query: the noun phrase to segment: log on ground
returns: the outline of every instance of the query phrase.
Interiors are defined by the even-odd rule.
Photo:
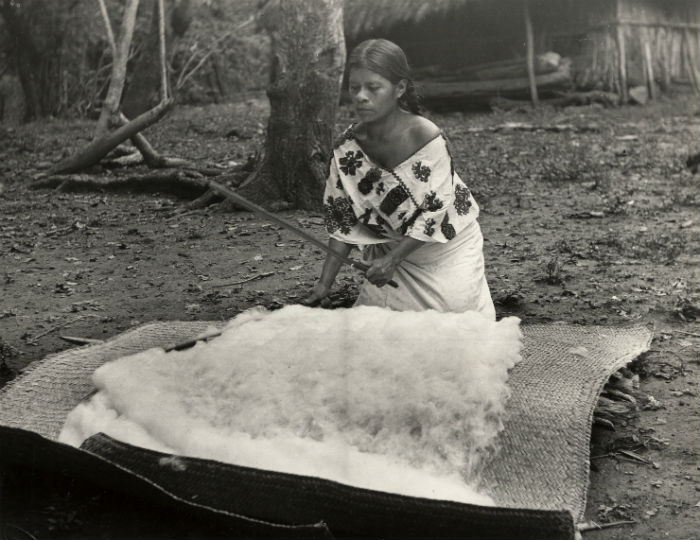
[[[33,189],[56,189],[63,192],[93,192],[98,191],[121,192],[154,193],[167,193],[181,198],[192,199],[201,196],[208,188],[208,182],[202,175],[188,171],[165,169],[146,173],[123,176],[59,175],[55,175],[39,179],[29,186]]]
[[[443,82],[428,80],[418,81],[419,92],[426,103],[444,100],[452,100],[456,99],[463,100],[476,99],[481,100],[491,98],[495,96],[517,97],[529,97],[529,81],[527,77],[517,77],[486,80],[468,80],[456,82]],[[570,63],[569,59],[563,59],[559,67],[556,71],[535,76],[538,90],[546,91],[563,90],[571,86],[571,76]]]

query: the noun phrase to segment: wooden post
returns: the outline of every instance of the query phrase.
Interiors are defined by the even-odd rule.
[[[665,40],[664,41],[665,47],[662,48],[664,58],[662,59],[663,73],[663,79],[664,91],[668,91],[671,87],[672,73],[672,68],[673,48],[672,39],[673,31],[665,28],[664,33]]]
[[[530,90],[530,94],[533,107],[537,107],[539,102],[536,80],[534,61],[534,40],[532,23],[529,6],[529,0],[523,0],[523,9],[526,37],[526,47],[527,69]]]
[[[626,48],[624,31],[624,27],[620,21],[621,17],[621,11],[620,0],[616,0],[615,8],[616,10],[616,37],[618,56],[619,82],[621,103],[627,103],[629,98],[628,94],[627,83],[626,58]]]
[[[698,73],[698,68],[696,64],[696,58],[694,52],[697,48],[692,42],[692,37],[690,31],[686,29],[683,33],[684,49],[684,58],[690,81],[696,93],[700,90],[700,73]]]
[[[655,82],[652,56],[649,42],[647,29],[644,29],[644,31],[640,32],[640,36],[642,47],[644,69],[649,96],[652,99],[656,99],[657,95]]]

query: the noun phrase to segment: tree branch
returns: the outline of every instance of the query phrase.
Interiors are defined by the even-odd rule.
[[[159,120],[165,115],[174,102],[171,98],[162,102],[152,109],[139,116],[135,119],[111,133],[93,141],[80,152],[61,161],[47,171],[47,175],[65,174],[79,171],[95,164],[105,157],[109,151],[127,139],[131,138]]]
[[[168,80],[166,54],[165,20],[164,0],[158,0],[158,16],[159,36],[159,40],[161,76],[160,97],[161,101],[167,99],[169,94],[168,85]]]
[[[124,13],[118,43],[115,47],[115,55],[113,59],[110,83],[97,125],[95,135],[95,140],[100,139],[107,130],[110,118],[115,115],[119,107],[126,75],[128,55],[132,40],[139,0],[128,0]],[[104,20],[108,24],[108,18]]]
[[[113,63],[117,54],[117,50],[116,43],[111,23],[107,9],[104,0],[98,0],[99,5],[100,9],[105,25],[108,41],[111,48],[112,53]]]

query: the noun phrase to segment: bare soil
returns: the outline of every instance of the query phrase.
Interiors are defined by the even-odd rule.
[[[631,366],[640,377],[638,415],[616,423],[616,431],[594,430],[591,443],[592,471],[586,518],[599,524],[621,521],[635,522],[583,534],[590,539],[695,539],[700,529],[700,491],[698,370],[700,299],[700,176],[686,169],[685,158],[700,150],[697,96],[679,94],[643,107],[609,109],[593,106],[506,113],[451,113],[430,115],[450,137],[457,167],[481,206],[488,277],[499,315],[518,315],[524,322],[545,321],[608,325],[639,323],[654,324],[655,338],[650,351]],[[39,191],[27,189],[36,173],[91,138],[93,123],[56,120],[0,132],[0,369],[1,385],[31,363],[72,346],[58,336],[104,339],[144,322],[159,320],[225,320],[254,305],[277,307],[298,301],[307,294],[322,268],[322,252],[250,213],[229,213],[214,207],[178,214],[188,202],[167,194]],[[212,523],[170,513],[88,484],[30,471],[6,471],[0,495],[0,538],[228,537],[237,533]],[[239,103],[179,109],[146,134],[161,152],[189,159],[219,163],[242,162],[262,145],[267,109],[264,97]],[[361,277],[351,270],[342,270],[337,283],[334,305],[351,305]],[[285,210],[282,215],[323,240],[325,236],[321,214]],[[97,175],[129,175],[141,170],[133,167],[127,170],[94,170]],[[351,112],[342,108],[337,128],[349,124]],[[532,132],[512,123],[541,126]],[[645,461],[635,460],[619,450],[631,451]]]

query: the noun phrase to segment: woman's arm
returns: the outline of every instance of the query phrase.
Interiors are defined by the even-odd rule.
[[[366,278],[373,284],[379,287],[386,285],[392,278],[397,266],[409,255],[426,242],[411,237],[404,237],[399,243],[397,247],[392,250],[386,255],[371,262],[371,265],[366,274]]]
[[[340,268],[343,263],[340,259],[328,253],[325,260],[320,279],[312,291],[311,295],[302,301],[303,305],[313,306],[317,305],[327,297],[334,281]],[[347,257],[354,246],[333,238],[329,238],[329,248],[340,255]]]

